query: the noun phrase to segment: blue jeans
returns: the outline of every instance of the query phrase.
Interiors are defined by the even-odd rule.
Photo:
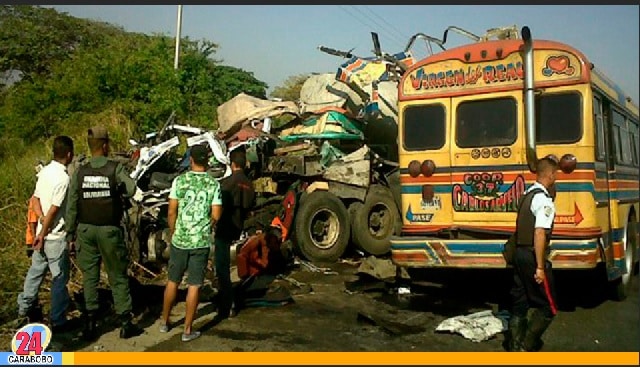
[[[44,280],[47,270],[50,270],[52,275],[51,296],[50,321],[51,325],[55,326],[59,326],[67,322],[66,313],[70,300],[67,288],[67,283],[69,279],[70,262],[66,239],[59,240],[45,240],[43,252],[35,251],[32,256],[32,262],[25,279],[24,283],[23,292],[18,295],[18,301],[19,315],[24,316],[33,308],[37,305],[39,288]]]

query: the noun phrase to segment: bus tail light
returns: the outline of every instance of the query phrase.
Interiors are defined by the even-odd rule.
[[[421,171],[421,166],[419,161],[415,160],[414,160],[409,163],[408,170],[409,175],[414,178],[418,177]]]
[[[572,154],[564,154],[560,160],[559,164],[560,168],[565,174],[569,174],[575,170],[577,165],[577,158]]]
[[[547,158],[553,161],[558,165],[560,164],[560,160],[558,158],[555,154],[550,154],[544,157]]]
[[[431,160],[426,160],[421,164],[420,171],[425,177],[431,177],[435,171],[436,167],[434,162]]]

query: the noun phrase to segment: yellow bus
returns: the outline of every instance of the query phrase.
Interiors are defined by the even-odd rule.
[[[514,230],[518,201],[528,186],[535,182],[535,163],[538,158],[553,155],[561,162],[556,183],[556,214],[550,256],[554,269],[594,269],[603,262],[617,299],[625,298],[638,261],[639,165],[640,160],[638,107],[579,51],[572,47],[555,41],[532,40],[530,30],[524,26],[521,36],[509,39],[483,40],[434,54],[415,64],[403,76],[399,85],[399,160],[401,171],[401,209],[403,221],[402,233],[392,239],[391,250],[394,263],[407,269],[437,267],[485,268],[506,268],[502,253],[504,242]]]

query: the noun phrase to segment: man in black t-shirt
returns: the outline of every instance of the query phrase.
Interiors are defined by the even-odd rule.
[[[216,227],[214,256],[216,273],[218,280],[219,292],[218,311],[216,319],[221,320],[229,317],[233,301],[233,295],[230,274],[230,247],[232,243],[240,238],[245,220],[254,203],[255,195],[252,183],[243,172],[246,166],[246,156],[244,150],[236,149],[230,153],[230,157],[232,172],[231,176],[221,181],[222,203],[222,215]]]

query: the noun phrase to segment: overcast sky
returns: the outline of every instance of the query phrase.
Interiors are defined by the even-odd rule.
[[[411,35],[421,32],[440,38],[446,26],[455,25],[480,35],[490,28],[512,25],[529,26],[535,39],[549,39],[566,43],[579,49],[600,69],[621,86],[637,105],[639,98],[639,7],[610,5],[549,6],[545,5],[495,6],[474,5],[456,6],[425,5],[419,6],[366,6],[344,5],[324,6],[184,5],[182,35],[197,39],[207,38],[221,45],[217,57],[223,59],[225,63],[250,71],[272,88],[282,83],[287,76],[311,72],[334,72],[343,60],[317,51],[317,46],[322,45],[344,50],[354,49],[354,54],[370,56],[372,47],[370,31],[379,32],[383,51],[394,53],[402,50]],[[149,33],[156,32],[175,36],[177,6],[78,5],[74,6],[52,6],[75,16],[102,20],[122,26],[127,30]],[[448,48],[465,43],[469,40],[453,33],[447,44]],[[416,49],[424,55],[426,48],[421,45]]]

